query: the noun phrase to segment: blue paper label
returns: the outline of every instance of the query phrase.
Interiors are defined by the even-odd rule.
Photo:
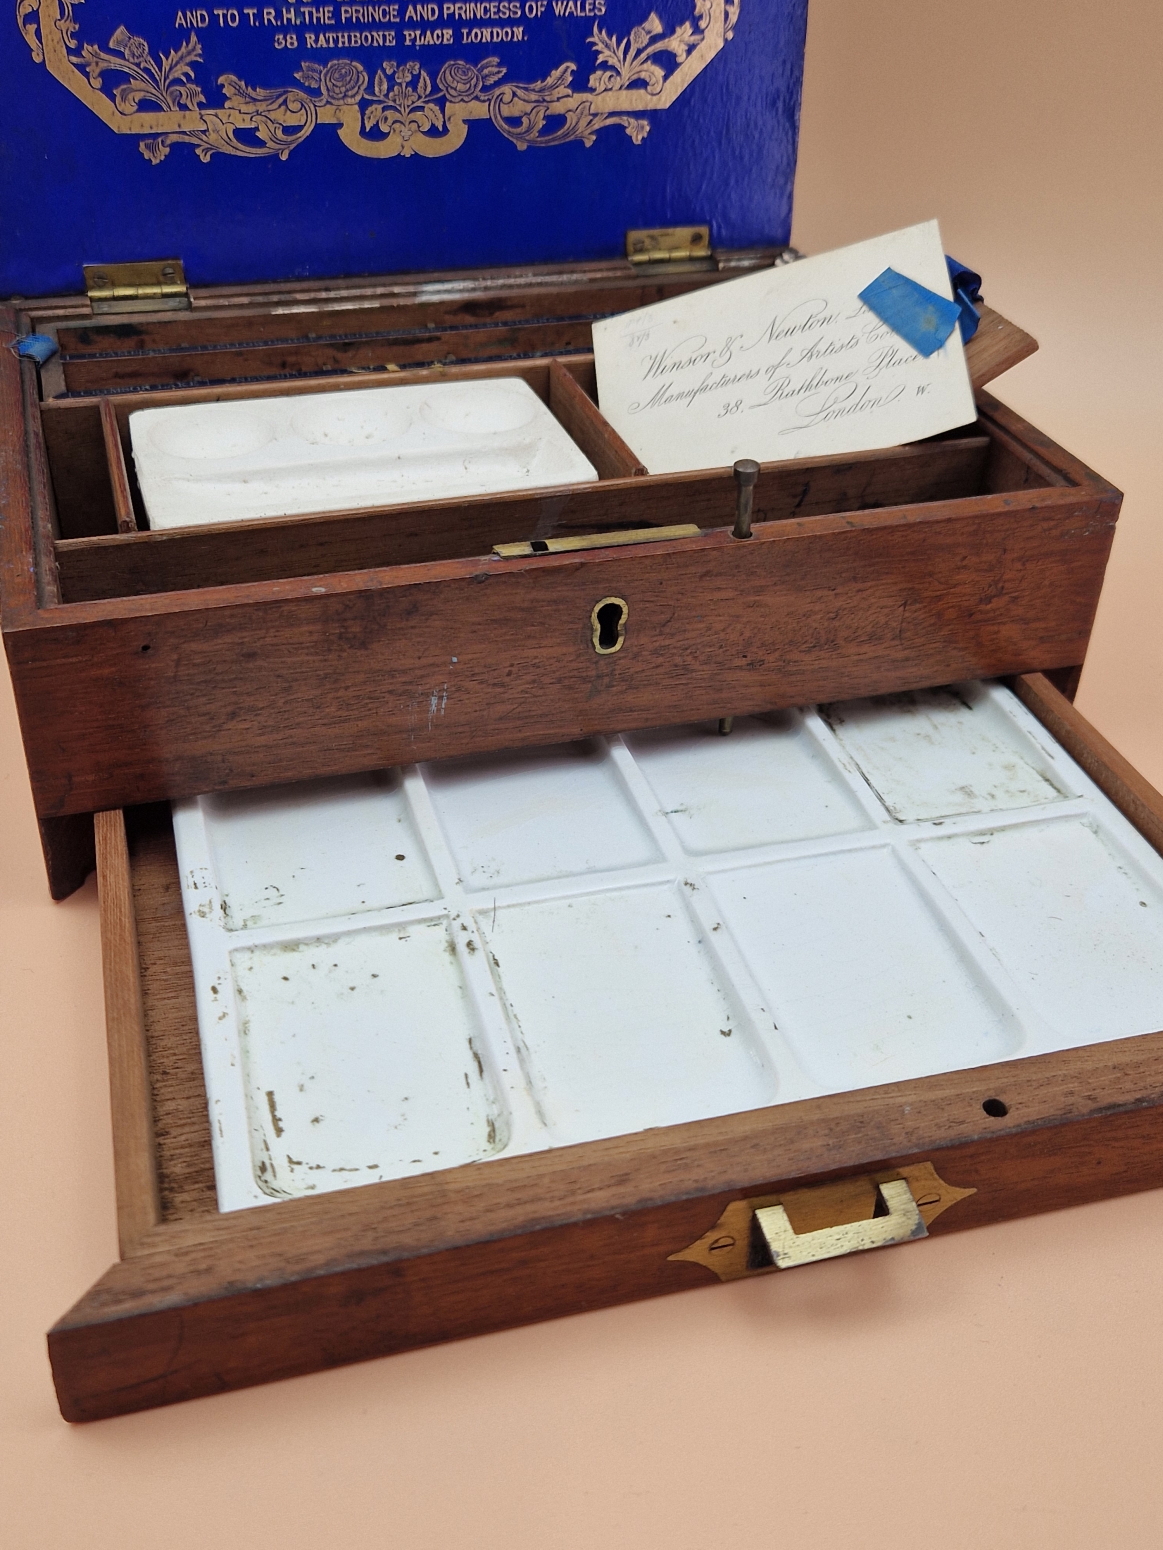
[[[942,347],[958,323],[960,313],[958,305],[889,266],[858,294],[861,301],[884,323],[926,358]]]

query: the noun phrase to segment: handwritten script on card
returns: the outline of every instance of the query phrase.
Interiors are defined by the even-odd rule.
[[[857,294],[889,266],[945,298],[952,296],[937,222],[932,221],[826,254],[759,272],[596,323],[593,330],[599,402],[603,414],[653,474],[729,465],[741,457],[763,462],[887,447],[924,438],[972,422],[977,414],[958,330],[926,359],[866,307]]]

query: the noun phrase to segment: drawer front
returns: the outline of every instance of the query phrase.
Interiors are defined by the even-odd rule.
[[[732,540],[728,526],[695,538],[617,549],[503,561],[490,557],[58,608],[32,628],[9,630],[7,643],[38,813],[46,817],[506,747],[546,744],[595,733],[730,715],[1079,663],[1085,652],[1117,515],[1117,501],[1073,488],[1053,488],[895,509],[758,524],[749,542]],[[627,606],[623,647],[613,655],[595,652],[592,611],[610,596]]]

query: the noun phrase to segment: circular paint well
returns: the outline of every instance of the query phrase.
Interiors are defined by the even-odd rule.
[[[412,424],[413,414],[403,403],[395,403],[380,394],[375,394],[375,401],[366,401],[363,393],[304,401],[291,417],[291,428],[296,435],[312,445],[330,445],[356,448],[379,445],[403,436]]]
[[[272,423],[259,411],[247,412],[232,405],[230,414],[216,412],[220,406],[207,406],[203,410],[189,409],[181,417],[173,416],[155,425],[149,433],[151,443],[165,455],[192,460],[218,460],[252,454],[273,439],[275,432]]]
[[[528,424],[538,414],[539,402],[531,392],[515,386],[481,383],[462,386],[449,385],[434,392],[422,411],[423,418],[435,427],[454,434],[489,435],[514,431]]]

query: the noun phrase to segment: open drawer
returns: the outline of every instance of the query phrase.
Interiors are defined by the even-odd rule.
[[[1082,1020],[1062,1043],[967,1044],[976,1065],[879,1084],[871,1066],[845,1091],[825,1076],[811,1095],[709,1117],[596,1139],[541,1147],[449,1169],[431,1161],[404,1177],[219,1211],[189,945],[172,828],[164,808],[100,814],[97,823],[121,1259],[49,1334],[50,1352],[63,1413],[74,1420],[97,1418],[501,1328],[803,1262],[1163,1184],[1163,1040],[1139,987],[1149,954],[1138,923],[1154,919],[1163,864],[1163,802],[1040,674],[1014,680],[1017,720],[1032,712],[1054,791],[1050,830],[1108,831],[1119,858],[1111,874],[1128,922],[1106,970],[1127,950],[1127,996],[1107,997],[1096,1042],[1079,1042],[1088,1014],[1062,977],[1037,969],[1020,1020],[1028,1032],[1049,1006]],[[1037,909],[1016,892],[982,930],[970,888],[944,875],[962,913],[962,943],[986,976],[1015,971],[1010,949],[1031,932],[1054,935],[1053,875],[1026,869],[1045,889]],[[848,748],[873,802],[883,802],[885,842],[950,845],[973,866],[972,845],[989,839],[989,828],[896,811],[857,739]],[[1001,825],[1028,834],[1044,824],[1019,780]],[[645,755],[635,756],[658,800],[659,823],[682,824]],[[906,948],[920,940],[909,914],[886,901]],[[793,987],[804,1006],[832,991],[823,978]],[[275,1133],[291,1116],[269,1104]]]

